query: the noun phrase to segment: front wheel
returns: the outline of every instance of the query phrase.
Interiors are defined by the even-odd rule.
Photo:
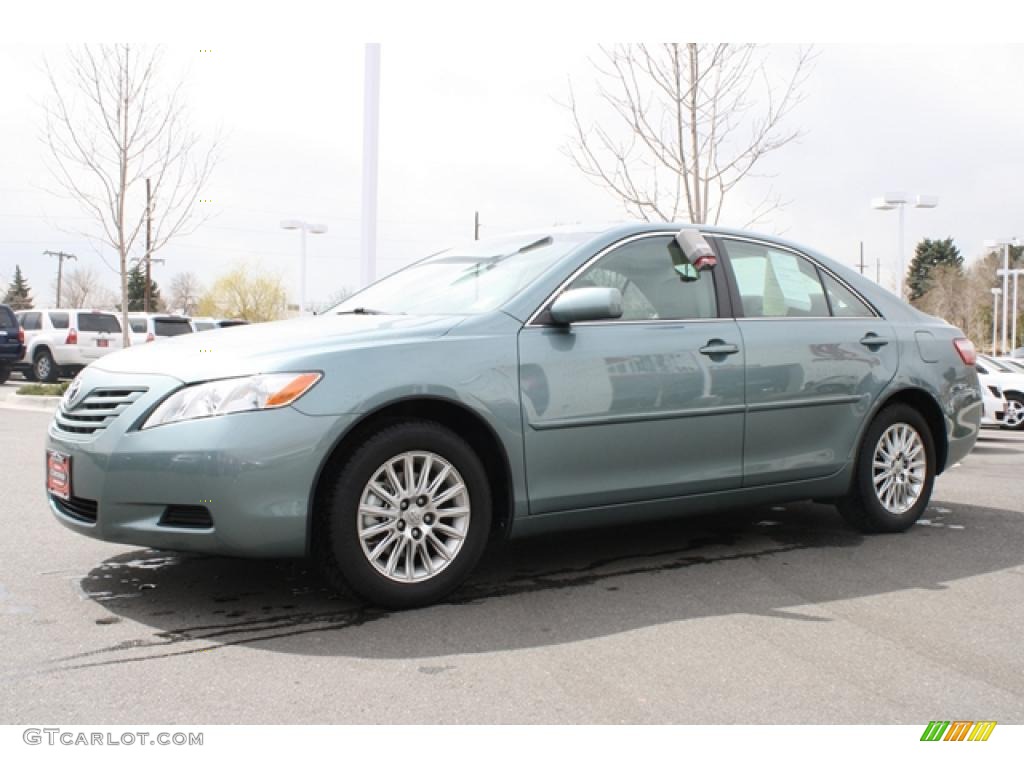
[[[346,587],[370,602],[389,608],[409,608],[435,603],[460,585],[478,561],[487,542],[491,520],[491,495],[485,468],[472,448],[454,432],[435,422],[411,421],[387,427],[362,444],[343,466],[320,514],[318,557],[321,570],[328,582],[337,587]]]
[[[934,443],[929,427],[919,412],[903,403],[885,407],[870,424],[858,453],[854,476],[849,494],[836,505],[843,517],[855,527],[865,532],[898,532],[906,530],[919,519],[930,499],[936,470]]]
[[[1002,425],[1004,429],[1019,430],[1024,430],[1024,396],[1016,394],[1006,395],[1006,407],[1004,419]]]

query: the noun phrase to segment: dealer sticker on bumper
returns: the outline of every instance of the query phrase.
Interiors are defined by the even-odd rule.
[[[52,450],[47,450],[47,490],[54,495],[66,500],[70,498],[71,492],[71,456]]]

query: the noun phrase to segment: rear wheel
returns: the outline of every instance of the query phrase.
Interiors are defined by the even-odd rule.
[[[479,457],[463,439],[439,423],[412,420],[383,429],[360,446],[338,473],[321,518],[318,559],[325,578],[335,587],[347,587],[370,602],[390,608],[418,607],[438,601],[464,581],[484,551],[491,524],[491,499],[488,478]]]
[[[918,520],[929,502],[936,472],[934,442],[926,421],[915,409],[903,404],[894,404],[883,409],[870,424],[858,453],[855,474],[848,496],[837,505],[842,516],[855,527],[865,532],[898,532],[906,530]]]
[[[42,349],[36,353],[33,363],[33,372],[36,379],[43,382],[51,383],[57,381],[58,375],[58,368],[50,352],[46,349]]]
[[[1008,394],[1006,397],[1006,408],[1004,420],[1002,426],[1007,429],[1016,430],[1024,430],[1024,396],[1017,394]]]

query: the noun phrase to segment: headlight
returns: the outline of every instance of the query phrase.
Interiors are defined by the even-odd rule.
[[[302,373],[279,373],[218,380],[185,387],[166,398],[152,413],[143,425],[144,429],[171,423],[234,413],[283,407],[291,404],[308,391],[322,377],[318,372]]]

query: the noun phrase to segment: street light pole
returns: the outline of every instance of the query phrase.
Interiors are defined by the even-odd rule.
[[[997,271],[997,276],[1001,275],[1003,279],[1002,292],[1002,347],[1005,354],[1007,350],[1007,343],[1009,304],[1009,278],[1010,274],[1009,263],[1009,247],[1019,245],[1017,238],[1003,238],[984,241],[984,246],[991,248],[1003,246],[1003,267]]]
[[[291,219],[279,222],[282,228],[288,230],[299,230],[301,235],[299,274],[297,290],[298,306],[298,313],[300,317],[306,312],[306,272],[307,250],[306,236],[308,232],[312,234],[321,234],[327,232],[327,226],[320,224],[311,224],[301,220]]]
[[[1011,354],[1017,347],[1017,337],[1016,333],[1018,321],[1018,289],[1019,277],[1024,274],[1024,268],[1006,270],[1002,269],[996,271],[998,276],[1003,276],[1004,280],[1011,276],[1013,279],[1013,296],[1011,304],[1010,321],[1010,345],[1008,349],[1004,347],[1004,354]]]
[[[1002,292],[1001,288],[992,288],[991,291],[993,295],[993,327],[992,350],[992,355],[997,355],[998,311],[999,297]]]
[[[938,197],[931,195],[917,195],[912,198],[904,193],[890,193],[873,199],[870,206],[877,210],[887,210],[898,209],[898,264],[899,274],[897,291],[900,299],[905,300],[904,289],[906,268],[905,255],[905,231],[904,210],[908,202],[916,208],[935,208],[938,204]]]

